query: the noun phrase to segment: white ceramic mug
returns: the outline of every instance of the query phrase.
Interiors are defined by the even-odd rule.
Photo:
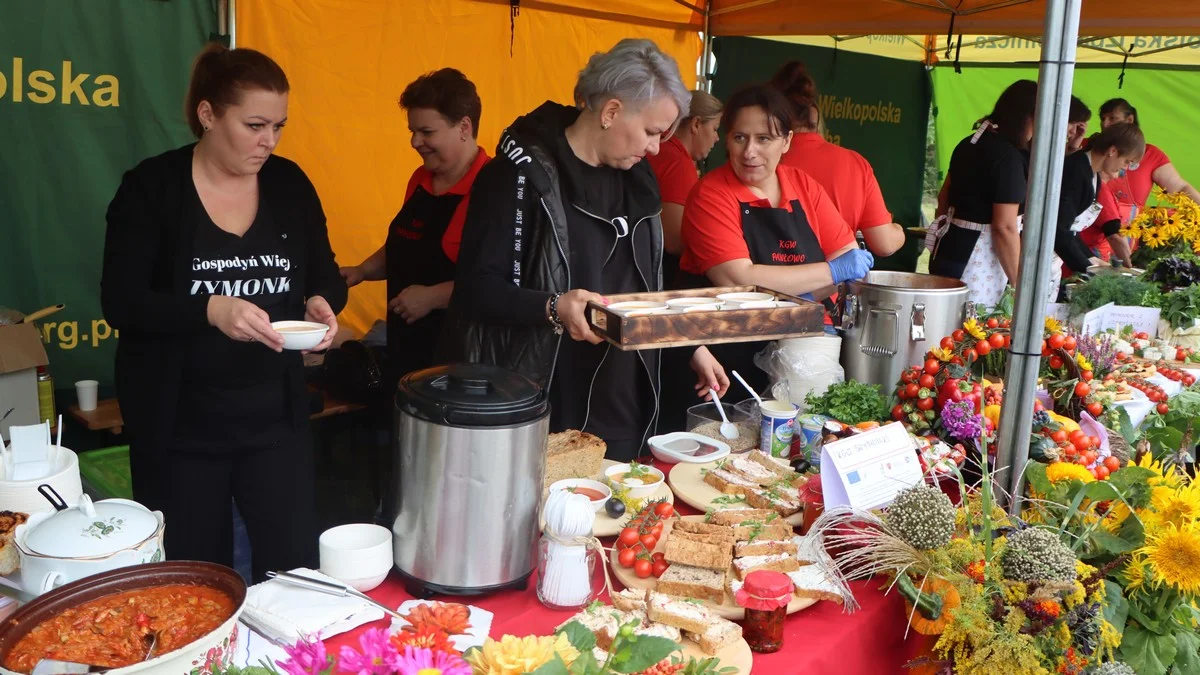
[[[97,406],[98,388],[98,381],[94,380],[83,380],[75,382],[79,409],[84,412],[96,410]]]
[[[393,544],[391,531],[381,526],[370,524],[347,524],[324,531],[319,540],[320,572],[363,592],[377,588],[383,581],[393,566]]]

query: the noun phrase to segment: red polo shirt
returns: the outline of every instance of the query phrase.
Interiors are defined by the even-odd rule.
[[[682,230],[684,247],[680,267],[685,272],[701,276],[711,268],[731,260],[750,259],[750,253],[743,234],[741,202],[752,208],[771,208],[768,201],[758,197],[738,179],[730,165],[727,163],[702,178],[692,191],[685,206]],[[820,184],[806,173],[780,163],[776,170],[781,188],[780,208],[791,211],[791,201],[799,202],[826,257],[855,242],[854,234]],[[751,260],[756,264],[765,264],[770,261]]]
[[[680,140],[673,136],[666,142],[661,144],[658,154],[649,156],[647,160],[658,181],[662,203],[671,203],[684,205],[692,189],[699,181],[698,171],[689,153]]]
[[[799,133],[794,135],[789,151],[784,156],[781,163],[800,170],[812,176],[825,190],[851,228],[859,231],[892,223],[892,215],[886,207],[877,179],[869,162],[857,152],[826,141],[819,133]]]
[[[444,194],[462,195],[462,199],[459,203],[442,237],[442,248],[448,258],[453,262],[457,261],[470,194],[470,190],[479,171],[491,158],[482,147],[478,147],[476,155],[466,174]],[[433,194],[432,175],[423,165],[414,171],[408,183],[405,195],[405,203],[411,198],[417,186],[421,186],[426,192]]]
[[[1102,222],[1118,217],[1126,226],[1131,220],[1132,210],[1131,206],[1136,206],[1139,212],[1144,209],[1154,186],[1153,173],[1160,167],[1170,163],[1169,159],[1162,150],[1151,144],[1147,144],[1145,154],[1135,169],[1128,169],[1123,176],[1119,176],[1105,183],[1102,191],[1109,192],[1107,202],[1104,198],[1099,201],[1107,207],[1098,220]]]

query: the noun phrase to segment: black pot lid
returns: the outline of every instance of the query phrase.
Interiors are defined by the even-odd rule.
[[[505,369],[489,365],[456,363],[415,371],[402,377],[399,383],[396,398],[397,407],[413,415],[436,424],[458,427],[493,427],[519,425],[538,419],[547,414],[549,404],[540,385],[521,374]]]

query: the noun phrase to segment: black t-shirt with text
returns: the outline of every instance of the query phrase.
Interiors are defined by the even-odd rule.
[[[277,353],[257,342],[235,341],[211,325],[192,339],[182,377],[177,439],[182,450],[220,451],[257,446],[281,435],[290,426],[289,405],[285,375],[289,352]],[[287,296],[293,284],[302,281],[293,277],[292,262],[286,257],[281,234],[261,204],[252,226],[240,237],[220,229],[207,214],[197,195],[193,204],[194,216],[198,219],[189,274],[189,293],[194,296],[229,296],[248,301],[263,309],[273,321],[283,320]]]

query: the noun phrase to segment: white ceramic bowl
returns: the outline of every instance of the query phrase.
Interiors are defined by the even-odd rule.
[[[629,472],[630,464],[626,463],[609,467],[605,472],[605,476],[613,485],[628,488],[630,498],[645,498],[651,496],[663,484],[665,477],[661,471],[651,466],[643,465],[645,469],[649,471],[651,475],[646,477],[643,483],[639,485],[631,484],[620,481],[617,477]]]
[[[308,350],[317,346],[324,338],[330,327],[321,323],[302,321],[278,321],[271,324],[272,328],[278,332],[284,339],[283,349],[288,350]]]
[[[697,305],[690,305],[683,308],[683,313],[719,311],[722,306],[718,304],[709,303],[711,304]]]
[[[775,296],[768,293],[754,292],[738,292],[717,295],[717,298],[725,301],[742,303],[753,302],[762,302],[775,300]]]
[[[644,312],[650,311],[650,312],[667,309],[667,305],[661,302],[647,301],[629,301],[614,303],[606,307],[611,311],[624,314],[635,311]]]
[[[668,306],[675,308],[688,309],[686,308],[697,306],[723,305],[724,301],[718,298],[710,297],[701,297],[686,297],[670,299],[666,301]]]
[[[728,444],[702,435],[685,432],[675,432],[650,438],[648,443],[655,458],[668,463],[709,463],[721,459],[730,454],[731,448]]]
[[[393,544],[391,531],[381,526],[370,524],[347,524],[327,530],[319,538],[320,572],[362,592],[373,590],[383,582],[393,565]]]
[[[557,490],[577,490],[581,488],[595,491],[603,495],[599,498],[595,498],[588,495],[590,503],[594,511],[598,512],[602,510],[606,501],[612,496],[612,491],[610,487],[598,481],[587,479],[564,479],[551,484],[549,489],[551,493]]]

